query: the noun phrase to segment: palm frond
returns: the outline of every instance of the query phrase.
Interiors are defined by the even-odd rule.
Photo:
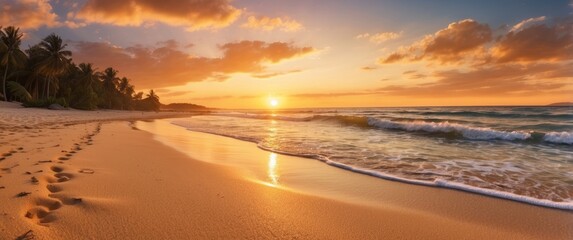
[[[27,91],[25,87],[16,82],[12,81],[8,81],[6,84],[12,95],[21,100],[25,100],[27,102],[32,100],[32,98],[31,94]]]

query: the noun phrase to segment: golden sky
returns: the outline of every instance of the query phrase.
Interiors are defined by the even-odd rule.
[[[86,0],[82,1],[52,0],[0,0],[0,26],[17,25],[26,33],[25,47],[36,43],[53,31],[65,39],[76,63],[91,62],[101,70],[109,66],[116,68],[121,76],[128,77],[138,90],[155,89],[163,103],[187,102],[222,108],[268,108],[269,98],[276,98],[282,108],[475,105],[532,105],[573,100],[573,3],[567,0],[537,1],[407,1],[279,0],[185,0]]]

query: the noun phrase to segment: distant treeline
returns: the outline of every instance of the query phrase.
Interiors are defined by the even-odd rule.
[[[46,37],[39,43],[24,50],[19,49],[23,35],[18,28],[12,26],[4,28],[0,27],[0,72],[1,86],[0,99],[6,101],[16,100],[23,102],[26,107],[46,107],[55,103],[68,107],[87,110],[99,109],[148,110],[158,111],[161,105],[159,98],[151,89],[146,95],[142,92],[135,93],[135,88],[126,77],[118,77],[118,71],[111,66],[100,72],[95,69],[91,63],[74,63],[72,59],[72,52],[66,49],[67,46],[58,35],[52,34]]]
[[[162,110],[171,111],[207,111],[210,109],[206,107],[205,106],[187,103],[172,103],[167,105],[161,104],[161,108]]]
[[[546,106],[562,107],[561,106],[573,107],[573,102],[561,102],[557,103],[553,103]]]

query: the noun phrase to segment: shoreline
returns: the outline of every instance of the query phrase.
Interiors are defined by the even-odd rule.
[[[194,157],[162,144],[157,135],[135,129],[132,116],[121,115],[125,120],[99,120],[97,114],[86,112],[73,116],[47,110],[7,111],[18,116],[5,117],[6,109],[0,108],[0,120],[14,121],[12,125],[0,129],[0,153],[10,153],[0,163],[0,227],[0,235],[13,239],[30,233],[38,239],[72,239],[81,236],[87,239],[126,238],[151,239],[266,238],[341,239],[372,239],[377,238],[434,239],[455,238],[536,239],[540,238],[567,239],[573,236],[571,212],[544,208],[452,190],[426,187],[384,180],[331,167],[321,162],[276,154],[276,174],[269,171],[270,154],[251,144],[232,139],[206,137],[194,132],[191,137],[206,146],[185,145]],[[262,164],[264,181],[253,180],[259,173],[230,166],[249,162],[256,166]],[[340,196],[340,191],[355,190],[348,195],[368,195],[370,201],[360,202],[356,198]],[[65,121],[81,121],[92,117],[93,122],[66,125]],[[24,125],[35,122],[44,122],[27,129]],[[211,154],[211,159],[199,159],[200,154]],[[277,178],[277,185],[268,184],[273,175]],[[325,183],[338,182],[339,190]],[[308,182],[309,172],[318,177]],[[303,172],[294,173],[289,169],[298,169]],[[30,193],[21,197],[17,196],[21,193]],[[318,188],[318,194],[310,194]],[[179,132],[186,135],[191,131]]]
[[[365,168],[358,167],[343,163],[331,160],[327,157],[322,155],[299,155],[287,152],[279,151],[264,147],[252,139],[236,137],[232,135],[221,134],[197,130],[189,130],[192,131],[219,136],[256,144],[258,148],[264,151],[285,155],[321,161],[326,164],[335,167],[356,173],[370,176],[381,179],[423,186],[450,189],[491,197],[507,200],[543,207],[568,211],[573,211],[573,202],[563,202],[555,201],[523,195],[519,195],[511,192],[506,192],[494,189],[483,188],[457,182],[439,179],[428,181],[406,178]],[[174,124],[184,129],[188,129],[183,124]]]
[[[573,224],[572,211],[543,207],[454,189],[424,186],[383,179],[330,166],[318,160],[272,153],[261,149],[254,143],[223,136],[185,130],[176,126],[170,126],[169,119],[154,121],[159,123],[136,123],[138,128],[147,131],[154,129],[155,139],[182,152],[186,152],[189,157],[211,163],[242,169],[247,178],[256,183],[297,193],[341,201],[351,204],[363,205],[375,208],[393,207],[407,211],[412,211],[428,215],[493,227],[500,226],[517,229],[521,232],[537,231],[541,228],[550,228],[569,229]],[[553,219],[552,224],[522,220],[531,218]],[[168,133],[178,132],[169,139]],[[573,235],[573,231],[566,231],[568,235]],[[274,182],[274,178],[279,178],[278,183]],[[271,165],[276,169],[271,171]],[[184,135],[189,135],[187,140]]]

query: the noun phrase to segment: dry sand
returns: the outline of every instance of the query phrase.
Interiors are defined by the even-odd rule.
[[[540,239],[573,239],[573,213],[543,208],[460,192],[404,184],[376,179],[349,173],[357,178],[340,174],[340,180],[357,181],[356,185],[380,184],[388,192],[386,196],[410,194],[409,199],[419,199],[445,203],[432,208],[414,204],[363,204],[328,195],[301,193],[258,183],[249,179],[244,172],[233,167],[199,161],[158,142],[150,133],[133,128],[132,123],[120,119],[130,120],[144,118],[172,117],[174,114],[109,111],[94,112],[72,111],[52,111],[37,109],[22,109],[10,104],[1,104],[0,109],[0,153],[5,155],[0,162],[0,239],[32,238],[39,239],[290,239]],[[464,211],[472,212],[468,218]]]

